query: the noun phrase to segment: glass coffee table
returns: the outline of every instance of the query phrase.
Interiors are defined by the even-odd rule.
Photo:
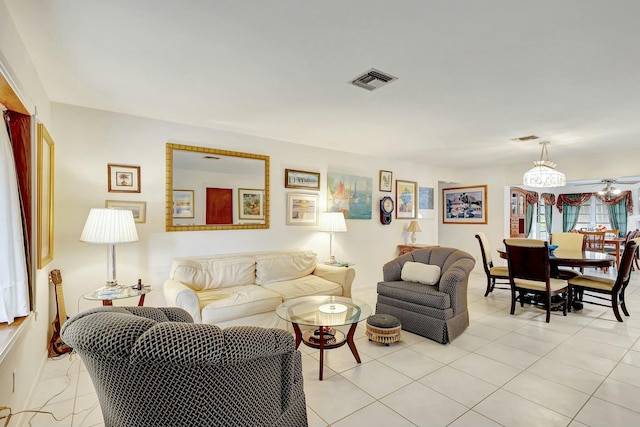
[[[370,306],[363,302],[352,298],[336,296],[308,296],[293,299],[286,301],[277,307],[276,312],[281,319],[291,323],[295,332],[296,344],[296,350],[301,342],[310,347],[319,349],[320,353],[319,370],[319,380],[323,380],[324,350],[341,347],[346,343],[349,347],[356,361],[361,363],[354,341],[354,336],[358,322],[365,320],[373,313]],[[335,327],[350,325],[347,335]],[[310,326],[311,328],[303,332],[299,326]]]

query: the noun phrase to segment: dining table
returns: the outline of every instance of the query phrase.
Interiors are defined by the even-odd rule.
[[[616,257],[604,252],[600,252],[585,250],[580,250],[564,249],[559,247],[550,252],[550,261],[551,277],[559,277],[559,267],[584,268],[607,268],[612,266],[616,261]],[[499,256],[506,260],[506,251],[503,249],[498,249]]]

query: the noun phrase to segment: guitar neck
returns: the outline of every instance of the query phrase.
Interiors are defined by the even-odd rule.
[[[61,328],[67,318],[63,292],[61,284],[55,286],[56,294],[56,298],[58,315],[60,326]]]

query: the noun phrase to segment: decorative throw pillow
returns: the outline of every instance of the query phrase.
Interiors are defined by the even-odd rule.
[[[439,266],[426,264],[418,262],[406,262],[403,266],[401,273],[401,279],[405,281],[411,281],[429,285],[433,285],[439,282],[441,270]]]

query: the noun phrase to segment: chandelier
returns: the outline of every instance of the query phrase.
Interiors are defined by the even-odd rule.
[[[523,185],[533,187],[539,187],[543,188],[552,187],[561,187],[566,185],[566,176],[555,169],[556,165],[555,163],[548,160],[548,155],[547,146],[550,141],[541,141],[542,147],[540,158],[540,160],[534,162],[534,167],[525,173],[523,177]]]

